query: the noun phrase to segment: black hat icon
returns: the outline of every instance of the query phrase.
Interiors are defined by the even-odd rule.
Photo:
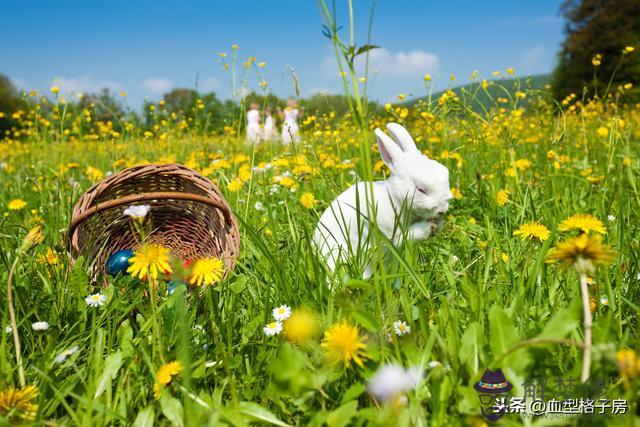
[[[509,391],[513,388],[512,384],[507,381],[501,369],[498,369],[494,371],[487,369],[483,374],[481,380],[474,384],[474,388],[478,393],[497,394],[503,394]]]

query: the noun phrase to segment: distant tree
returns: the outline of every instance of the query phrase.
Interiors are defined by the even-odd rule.
[[[165,107],[168,112],[193,117],[193,109],[195,108],[198,97],[198,93],[194,89],[176,88],[163,95],[163,99],[165,103]]]
[[[16,88],[7,76],[0,74],[0,112],[0,116],[5,116],[0,118],[0,140],[10,128],[16,125],[15,121],[11,117],[13,113],[19,110],[23,107],[23,102],[19,95],[18,91]]]
[[[560,9],[567,20],[565,29],[566,37],[559,55],[558,65],[553,76],[553,90],[555,98],[560,99],[571,93],[581,96],[585,87],[589,98],[598,95],[603,98],[608,87],[610,91],[616,89],[619,84],[632,83],[637,84],[640,80],[640,0],[565,0]],[[594,83],[594,65],[591,60],[599,53],[602,58],[599,66],[595,67],[596,78]],[[624,55],[622,53],[626,46],[636,47],[636,51],[630,54]],[[637,99],[638,93],[636,89],[630,94]],[[613,73],[622,57],[622,62]]]
[[[80,109],[91,109],[95,111],[96,119],[100,121],[111,121],[114,126],[114,129],[120,129],[121,121],[125,114],[125,112],[121,102],[117,99],[116,94],[112,93],[109,88],[103,88],[98,94],[85,94],[80,100],[78,104]]]

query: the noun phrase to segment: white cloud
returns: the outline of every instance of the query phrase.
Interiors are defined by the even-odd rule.
[[[199,82],[199,89],[200,91],[209,92],[216,90],[220,87],[220,84],[218,80],[212,77],[209,77]]]
[[[439,68],[439,59],[437,55],[422,50],[404,51],[393,52],[384,48],[379,48],[369,51],[369,71],[383,77],[399,77],[418,78],[422,76],[426,73],[436,73]],[[324,61],[325,68],[330,68],[333,73],[337,69],[335,58],[331,56],[327,56]],[[360,55],[356,60],[358,73],[364,72],[364,63],[365,55]]]
[[[381,76],[406,77],[416,77],[424,75],[426,73],[434,73],[438,70],[439,64],[439,58],[434,54],[420,50],[416,50],[408,52],[401,51],[394,53],[382,48],[370,51],[369,66],[375,72],[376,68]]]
[[[107,88],[113,91],[119,91],[122,87],[119,83],[111,81],[94,81],[92,77],[88,76],[84,76],[82,77],[58,77],[54,78],[52,84],[58,86],[63,93],[81,93],[98,92],[105,88]]]
[[[545,52],[544,48],[540,45],[536,45],[523,53],[520,61],[521,65],[525,68],[534,68],[540,65],[541,60]]]
[[[142,88],[148,93],[154,95],[161,95],[165,93],[174,87],[174,83],[169,80],[164,78],[157,78],[149,78],[143,81]]]

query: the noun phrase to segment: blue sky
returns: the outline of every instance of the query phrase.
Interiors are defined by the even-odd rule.
[[[215,92],[222,98],[230,97],[229,77],[218,61],[218,54],[237,42],[241,60],[253,55],[266,63],[266,78],[272,91],[281,96],[291,96],[295,90],[287,68],[292,65],[299,76],[302,95],[320,91],[339,93],[340,85],[329,41],[321,34],[322,22],[316,0],[280,1],[173,1],[124,0],[94,1],[49,0],[31,1],[7,0],[2,7],[0,72],[8,75],[20,88],[46,91],[54,82],[65,92],[93,92],[104,86],[128,93],[127,103],[138,109],[145,97],[154,100],[171,87],[194,87],[198,75],[200,88]],[[552,71],[563,34],[563,21],[559,15],[560,0],[514,1],[406,1],[377,0],[371,42],[382,47],[374,53],[372,68],[377,71],[371,91],[372,97],[384,103],[401,93],[419,96],[424,94],[423,73],[433,74],[435,88],[448,86],[450,73],[456,74],[458,83],[466,83],[474,69],[488,77],[492,71],[514,67],[518,76]],[[358,45],[365,42],[371,0],[354,0]],[[347,25],[347,17],[343,8],[339,10],[338,22]],[[249,80],[249,89],[258,89],[258,79],[254,77]]]

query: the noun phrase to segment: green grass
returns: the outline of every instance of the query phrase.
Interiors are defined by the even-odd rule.
[[[451,183],[463,196],[452,204],[444,231],[435,238],[390,249],[390,262],[376,264],[376,273],[370,281],[342,272],[333,290],[329,290],[323,265],[310,248],[310,237],[320,214],[362,171],[374,165],[362,165],[359,141],[371,145],[374,162],[378,160],[372,132],[360,137],[349,121],[320,117],[303,127],[303,144],[284,149],[276,144],[253,148],[225,134],[201,135],[170,122],[160,123],[151,140],[141,137],[142,130],[133,128],[116,138],[96,130],[99,139],[92,141],[70,122],[34,126],[29,134],[2,143],[0,153],[0,206],[5,215],[0,224],[0,390],[19,385],[12,335],[4,331],[10,319],[5,302],[8,270],[28,229],[42,223],[45,241],[19,261],[13,289],[27,382],[39,387],[37,422],[58,425],[181,425],[246,425],[257,422],[298,425],[463,425],[481,421],[478,399],[472,387],[487,367],[502,367],[517,396],[523,393],[522,383],[529,377],[580,378],[582,349],[565,343],[583,341],[582,310],[577,276],[543,262],[549,247],[575,233],[557,232],[558,223],[576,213],[589,213],[606,223],[605,242],[619,251],[613,265],[599,268],[590,291],[596,301],[592,377],[607,380],[607,397],[628,399],[634,412],[638,394],[638,380],[621,381],[614,359],[620,348],[638,349],[638,299],[639,215],[637,109],[604,110],[600,105],[555,116],[540,97],[530,113],[457,114],[469,107],[445,105],[415,108],[404,121],[420,146],[451,169]],[[65,233],[75,201],[92,183],[86,167],[115,172],[138,162],[182,161],[206,174],[221,188],[241,223],[242,249],[235,270],[218,286],[187,292],[182,286],[169,298],[162,282],[156,307],[148,297],[147,285],[129,277],[111,279],[107,289],[91,283],[80,261],[73,266],[67,259]],[[266,337],[261,328],[271,320],[271,309],[283,304],[316,312],[322,331],[344,319],[358,326],[369,356],[363,367],[336,365],[326,358],[320,336],[303,345],[287,343],[283,336]],[[386,361],[424,368],[424,380],[409,394],[407,406],[377,405],[366,392],[366,381]],[[185,367],[157,402],[152,394],[156,371],[163,363],[179,359]],[[540,221],[552,231],[545,242],[513,236],[513,231],[528,221]],[[252,174],[239,191],[231,191],[227,184],[261,162],[276,163],[284,158],[290,162]],[[102,308],[88,308],[83,298],[98,290],[109,298]],[[296,192],[274,184],[273,177],[290,171]],[[402,319],[412,327],[409,336],[395,337],[391,324]],[[308,211],[298,201],[303,192],[312,192],[318,203]],[[495,203],[498,190],[509,189],[510,201],[502,208]],[[80,350],[61,364],[53,358],[75,345]],[[230,161],[229,169],[211,170],[212,159],[219,157]],[[41,259],[48,247],[57,253],[58,263],[52,266]],[[28,205],[19,211],[6,209],[12,199],[23,199]],[[508,173],[517,159],[528,159],[532,166]],[[34,321],[48,321],[50,329],[39,333],[30,328]],[[509,414],[504,424],[527,424],[530,420]],[[429,107],[435,118],[426,122],[419,113]],[[394,117],[377,117],[370,125],[381,126]],[[70,128],[63,141],[56,129]],[[310,166],[312,171],[296,169],[300,162]],[[598,133],[603,127],[609,130],[607,138]],[[632,422],[627,417],[608,421]],[[160,334],[151,333],[157,323]]]

